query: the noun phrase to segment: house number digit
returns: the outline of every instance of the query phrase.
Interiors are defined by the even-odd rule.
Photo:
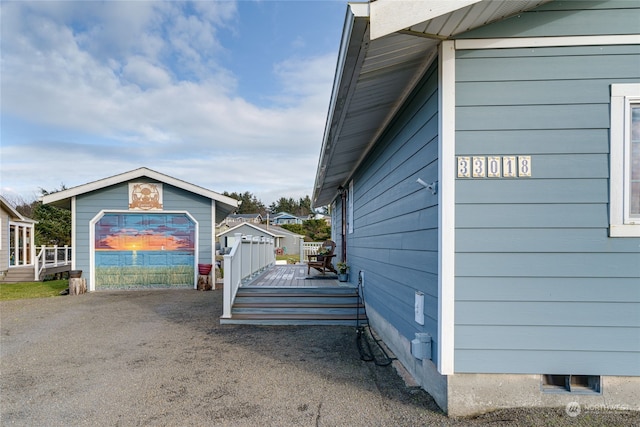
[[[531,157],[529,156],[519,156],[518,159],[518,175],[521,177],[531,177]]]
[[[476,178],[482,178],[486,176],[485,165],[485,157],[473,157],[473,177]]]
[[[471,166],[470,161],[470,157],[458,157],[458,177],[460,178],[464,177],[467,178],[471,176],[470,172]]]
[[[515,156],[506,156],[504,157],[503,158],[503,176],[506,177],[516,177],[516,160]]]
[[[487,173],[488,177],[492,178],[501,177],[501,160],[499,156],[491,156],[487,158],[487,164],[488,168]]]
[[[507,178],[532,177],[532,160],[530,155],[523,155],[521,156],[457,156],[457,178]]]

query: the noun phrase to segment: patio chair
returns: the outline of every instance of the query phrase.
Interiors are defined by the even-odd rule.
[[[331,240],[326,240],[328,241],[323,242],[321,247],[318,250],[322,253],[316,254],[308,255],[308,262],[307,260],[308,270],[307,275],[309,275],[312,267],[324,274],[327,270],[335,273],[336,271],[332,264],[332,261],[335,256],[334,251],[335,251],[336,243]]]

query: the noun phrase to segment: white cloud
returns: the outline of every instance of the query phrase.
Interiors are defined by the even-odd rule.
[[[1,109],[3,121],[17,118],[40,127],[65,130],[65,136],[41,135],[26,138],[18,145],[3,137],[0,148],[2,192],[15,191],[29,197],[42,186],[49,190],[60,185],[74,186],[143,166],[219,191],[252,191],[267,204],[281,196],[300,197],[311,193],[336,61],[333,53],[315,57],[290,59],[273,66],[281,84],[280,96],[268,107],[261,107],[236,95],[237,77],[216,60],[226,52],[217,35],[221,28],[231,28],[238,18],[235,2],[197,2],[190,4],[171,2],[28,2],[2,4],[2,90]]]
[[[144,89],[164,87],[171,83],[171,77],[167,71],[162,67],[151,63],[145,58],[138,56],[134,56],[129,58],[122,70],[122,76],[128,81]]]

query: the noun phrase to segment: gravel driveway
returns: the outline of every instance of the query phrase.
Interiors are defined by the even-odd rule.
[[[423,391],[406,387],[392,367],[382,367],[360,361],[353,327],[266,327],[219,325],[218,318],[222,311],[221,291],[201,292],[190,290],[155,290],[149,291],[103,292],[75,296],[1,302],[0,393],[0,425],[58,426],[95,425],[114,426],[149,425],[195,426],[214,425],[237,426],[385,426],[452,425],[625,425],[640,424],[639,413],[584,411],[578,418],[569,418],[562,409],[501,411],[471,419],[448,419],[438,409],[431,397]]]

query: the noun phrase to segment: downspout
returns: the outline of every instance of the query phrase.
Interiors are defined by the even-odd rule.
[[[347,257],[346,239],[347,227],[347,210],[346,206],[347,192],[342,186],[339,191],[341,195],[341,203],[342,218],[341,225],[341,261],[346,263]]]

